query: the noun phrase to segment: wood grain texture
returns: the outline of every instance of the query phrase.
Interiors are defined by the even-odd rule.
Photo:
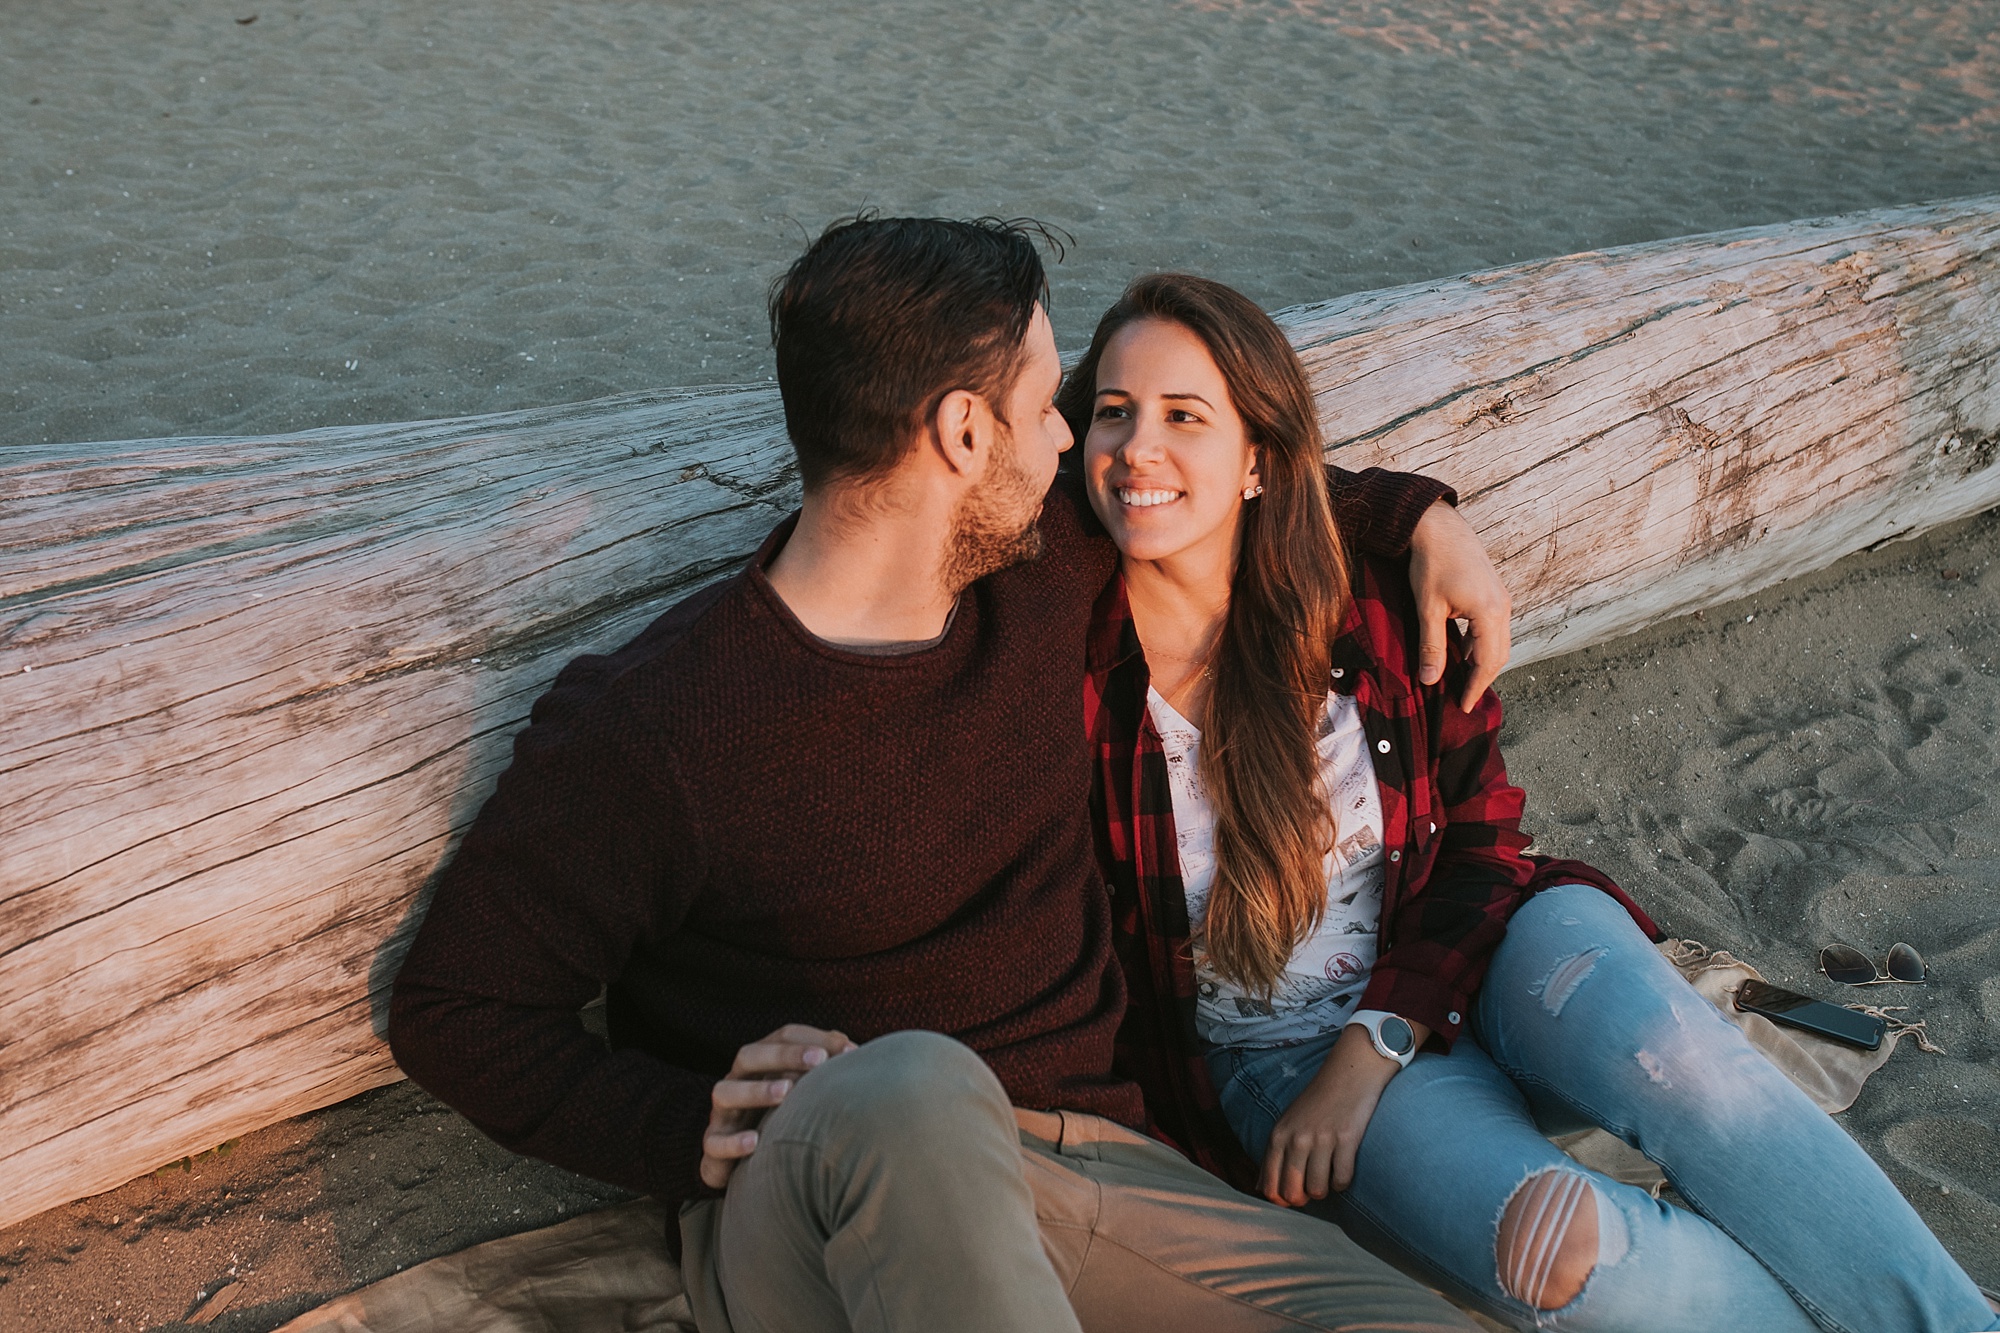
[[[398,1077],[379,1036],[383,999],[433,873],[490,788],[529,705],[566,659],[620,643],[677,596],[739,562],[798,496],[772,389],[638,395],[504,416],[243,439],[194,439],[0,449],[0,1021],[0,1225],[123,1181],[166,1160]],[[2000,196],[1600,252],[1347,298],[1281,315],[1306,359],[1340,461],[1424,470],[1453,481],[1517,593],[1517,664],[1584,645],[2000,503]]]
[[[1990,469],[2000,437],[2000,195],[1571,256],[1430,284],[1354,296],[1282,316],[1310,370],[1328,435],[1350,467],[1375,462],[1450,479],[1516,593],[1516,665],[1583,646],[1823,566],[1850,552],[2000,504],[2000,475]]]

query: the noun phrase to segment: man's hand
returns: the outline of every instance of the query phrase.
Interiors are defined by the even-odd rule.
[[[793,1023],[739,1050],[729,1074],[713,1086],[711,1118],[704,1136],[699,1176],[710,1188],[723,1189],[738,1162],[755,1151],[759,1137],[755,1128],[769,1110],[781,1103],[799,1078],[828,1059],[855,1048],[855,1044],[844,1035]]]
[[[1376,1052],[1365,1028],[1352,1024],[1344,1030],[1316,1076],[1284,1112],[1273,1131],[1262,1166],[1260,1189],[1271,1202],[1294,1207],[1325,1197],[1330,1190],[1344,1191],[1352,1184],[1356,1154],[1383,1090],[1400,1070],[1398,1063]],[[1428,1039],[1429,1029],[1412,1022],[1419,1046]]]
[[[1441,501],[1433,504],[1418,522],[1411,540],[1410,576],[1420,624],[1419,679],[1426,685],[1439,681],[1446,663],[1446,621],[1456,618],[1468,619],[1470,677],[1459,707],[1469,713],[1506,664],[1511,650],[1511,597],[1473,530],[1454,507]]]

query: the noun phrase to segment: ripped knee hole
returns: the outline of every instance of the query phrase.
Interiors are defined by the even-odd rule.
[[[1496,1237],[1496,1261],[1499,1284],[1508,1295],[1536,1309],[1553,1310],[1567,1305],[1580,1294],[1598,1259],[1598,1219],[1595,1193],[1586,1177],[1572,1171],[1550,1169],[1530,1178],[1517,1189],[1505,1208]]]

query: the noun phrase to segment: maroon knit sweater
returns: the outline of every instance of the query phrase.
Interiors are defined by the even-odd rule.
[[[1143,1129],[1147,1118],[1136,1086],[1112,1074],[1112,1045],[1125,1000],[1089,823],[1090,756],[1081,713],[1086,627],[1116,557],[1070,485],[1060,481],[1043,510],[1043,558],[972,585],[938,644],[897,657],[848,652],[811,636],[781,602],[762,572],[792,527],[782,524],[747,570],[684,600],[616,654],[577,658],[536,705],[507,770],[446,870],[394,988],[388,1039],[403,1070],[506,1147],[677,1204],[694,1193],[710,1088],[742,1046],[791,1021],[840,1030],[860,1041],[901,1029],[935,1029],[965,1042],[987,1061],[1018,1106],[1088,1111]],[[1338,476],[1337,508],[1352,543],[1390,553],[1403,549],[1418,517],[1446,489],[1417,477],[1377,472]],[[607,985],[611,1048],[581,1028],[577,1011]]]

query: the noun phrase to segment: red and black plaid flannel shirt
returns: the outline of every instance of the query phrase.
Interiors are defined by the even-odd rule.
[[[1406,558],[1356,553],[1352,559],[1354,600],[1332,654],[1332,689],[1354,695],[1369,744],[1381,795],[1385,873],[1379,955],[1360,1007],[1393,1012],[1432,1028],[1432,1041],[1447,1047],[1457,1036],[1510,916],[1528,895],[1563,882],[1589,883],[1618,898],[1649,937],[1662,938],[1652,920],[1606,876],[1583,863],[1525,855],[1531,839],[1519,831],[1524,793],[1508,781],[1498,746],[1502,707],[1490,689],[1468,715],[1454,703],[1466,669],[1455,633],[1445,680],[1426,688],[1416,680],[1418,629]],[[1167,765],[1146,705],[1149,673],[1127,604],[1123,578],[1115,577],[1097,603],[1088,646],[1085,712],[1096,760],[1092,799],[1099,855],[1113,901],[1116,944],[1130,996],[1116,1046],[1119,1072],[1142,1086],[1154,1132],[1239,1188],[1254,1189],[1255,1170],[1224,1121],[1195,1030],[1196,988]]]

